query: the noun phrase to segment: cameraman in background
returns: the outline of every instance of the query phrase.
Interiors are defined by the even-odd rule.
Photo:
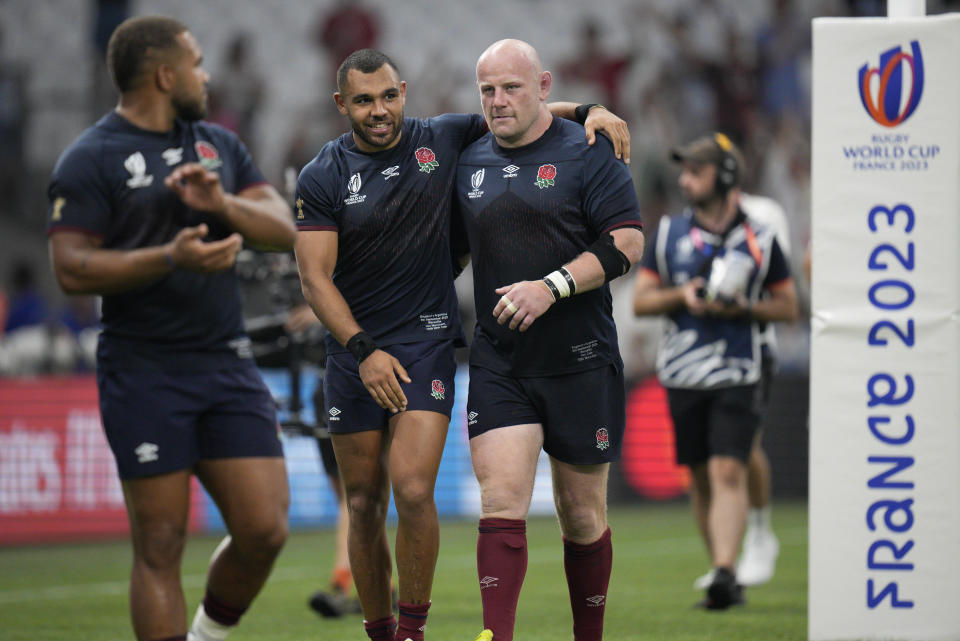
[[[713,577],[699,606],[718,611],[745,602],[742,586],[736,581],[736,561],[747,519],[748,505],[747,475],[750,452],[762,418],[760,333],[767,322],[794,320],[798,314],[797,296],[788,263],[772,229],[751,219],[740,209],[742,156],[726,135],[714,132],[673,150],[670,157],[683,166],[678,183],[690,206],[678,215],[663,217],[643,259],[635,284],[634,312],[637,316],[663,314],[669,319],[656,364],[659,379],[666,389],[675,433],[677,463],[689,466],[695,486],[693,495],[695,515],[713,565]]]

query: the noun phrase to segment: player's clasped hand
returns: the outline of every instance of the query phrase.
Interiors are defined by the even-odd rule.
[[[198,163],[186,163],[176,168],[165,178],[164,183],[169,189],[173,190],[184,203],[195,210],[217,213],[223,212],[226,207],[227,197],[222,187],[219,174],[208,170]]]
[[[221,240],[206,242],[202,240],[208,234],[208,228],[205,223],[194,227],[183,228],[168,245],[168,255],[175,266],[198,272],[212,272],[221,271],[231,268],[242,245],[243,241],[241,234],[235,233]]]
[[[526,331],[538,317],[544,314],[554,302],[554,297],[542,281],[523,281],[496,289],[494,293],[502,295],[493,310],[493,316],[497,318],[498,324],[502,325],[509,322],[510,330],[518,329],[522,332]]]
[[[406,410],[407,404],[407,399],[400,386],[398,378],[406,383],[412,382],[405,369],[395,357],[382,350],[376,350],[359,364],[359,374],[365,387],[380,407],[395,413]]]

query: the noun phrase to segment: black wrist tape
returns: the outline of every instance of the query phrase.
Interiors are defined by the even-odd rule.
[[[586,251],[594,254],[598,259],[604,271],[606,283],[625,274],[630,269],[630,260],[616,247],[612,234],[606,233],[599,237]]]
[[[576,283],[572,276],[569,272],[565,267],[560,267],[558,271],[560,272],[566,281],[570,289],[570,296],[574,295],[576,292]]]
[[[585,103],[576,107],[574,111],[575,121],[582,125],[584,124],[591,108],[601,106],[599,103]]]
[[[547,278],[542,278],[543,281],[547,286],[551,292],[554,298],[554,303],[560,300],[561,296],[560,292],[556,285]]]
[[[360,331],[348,340],[345,346],[349,352],[353,355],[359,364],[379,348],[372,338],[365,331]]]

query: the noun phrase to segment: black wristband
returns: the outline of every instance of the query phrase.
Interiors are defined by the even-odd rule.
[[[558,270],[563,276],[569,286],[571,296],[576,293],[576,283],[572,276],[569,272],[565,267],[560,267]]]
[[[542,278],[543,282],[547,285],[554,298],[554,302],[559,301],[561,297],[559,289],[547,278]]]
[[[348,340],[345,346],[348,351],[353,355],[359,364],[379,348],[369,335],[365,331],[360,331]]]
[[[603,105],[596,103],[585,103],[576,107],[574,111],[575,121],[582,125],[585,123],[589,111],[594,107],[603,107]]]

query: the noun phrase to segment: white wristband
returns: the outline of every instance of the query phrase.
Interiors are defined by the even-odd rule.
[[[544,278],[549,280],[556,288],[561,298],[565,298],[571,295],[570,287],[565,278],[559,270],[552,272],[546,276]]]

